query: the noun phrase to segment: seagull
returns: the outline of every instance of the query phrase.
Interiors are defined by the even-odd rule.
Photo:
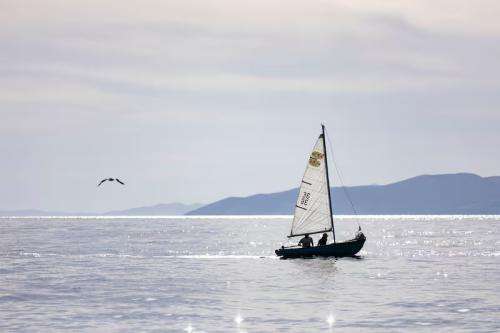
[[[99,186],[105,182],[106,181],[115,181],[115,180],[122,185],[125,185],[125,183],[124,183],[120,180],[117,178],[106,178],[102,180],[101,180],[98,185]]]

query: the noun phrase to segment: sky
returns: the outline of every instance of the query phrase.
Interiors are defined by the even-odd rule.
[[[347,185],[385,184],[422,174],[470,172],[485,176],[500,175],[500,79],[500,4],[496,1],[272,1],[150,1],[99,0],[47,1],[0,0],[0,210],[32,208],[71,211],[102,211],[171,202],[207,203],[229,196],[242,196],[286,190],[297,186],[323,121],[332,140],[334,157]],[[110,183],[98,188],[97,183],[103,177],[120,177],[127,186]]]

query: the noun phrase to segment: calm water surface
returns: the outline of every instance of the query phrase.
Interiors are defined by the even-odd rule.
[[[360,218],[367,240],[360,258],[278,260],[273,250],[282,245],[289,230],[290,218],[74,218],[0,218],[0,331],[67,331],[132,332],[143,331],[166,332],[297,332],[314,331],[397,332],[401,331],[442,332],[500,332],[500,217],[394,217]],[[338,239],[350,239],[357,226],[353,218],[337,218]]]

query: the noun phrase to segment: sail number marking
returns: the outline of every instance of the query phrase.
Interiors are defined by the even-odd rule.
[[[307,206],[311,194],[308,192],[304,192],[303,194],[300,202],[301,206]]]

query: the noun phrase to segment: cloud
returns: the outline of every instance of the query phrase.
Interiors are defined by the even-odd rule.
[[[30,207],[59,173],[84,187],[82,181],[117,169],[137,180],[136,196],[94,203],[90,190],[82,190],[63,203],[55,190],[45,199],[41,208],[76,207],[87,201],[90,209],[122,208],[137,204],[138,197],[146,203],[165,201],[208,201],[221,196],[278,190],[294,186],[303,166],[301,156],[311,148],[308,138],[316,136],[318,122],[326,121],[337,139],[336,152],[344,160],[346,181],[353,183],[386,182],[425,172],[453,171],[470,166],[472,156],[477,162],[470,172],[494,173],[500,166],[484,153],[484,143],[500,145],[494,126],[498,122],[500,58],[499,4],[489,1],[396,1],[386,2],[346,1],[131,1],[1,1],[0,60],[0,146],[12,158],[0,170],[2,184],[16,178],[17,198],[8,197],[15,183],[0,190],[0,198],[8,199],[8,209],[17,206]],[[169,186],[151,191],[150,179]],[[38,178],[35,185],[22,177],[31,171]],[[226,179],[215,191],[213,179]],[[483,147],[472,154],[468,147]]]
[[[387,16],[404,20],[421,29],[430,33],[438,34],[474,36],[498,36],[500,33],[500,22],[496,19],[500,11],[500,6],[497,1],[491,0],[481,0],[476,2],[447,0],[433,1],[428,0],[420,1],[403,0],[397,1],[369,2],[357,0],[351,1],[342,0],[335,2],[359,14],[374,16]]]

